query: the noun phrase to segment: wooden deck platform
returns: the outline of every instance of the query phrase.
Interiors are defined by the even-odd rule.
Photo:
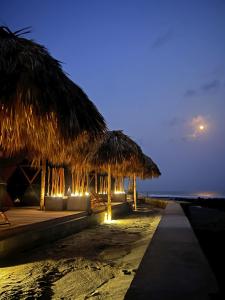
[[[56,240],[77,232],[92,225],[100,224],[104,221],[105,213],[104,207],[99,207],[90,215],[84,211],[42,211],[37,207],[25,207],[23,208],[13,208],[7,211],[6,213],[11,223],[10,225],[6,224],[0,226],[0,258],[3,258],[13,256],[13,253],[27,250],[40,245],[46,243]],[[112,203],[112,212],[115,217],[124,214],[131,212],[131,207],[129,203]]]

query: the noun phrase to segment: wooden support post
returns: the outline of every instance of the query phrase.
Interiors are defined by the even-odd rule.
[[[134,172],[133,177],[133,185],[134,199],[134,210],[137,210],[137,199],[136,195],[137,197],[136,192],[136,175]]]
[[[46,160],[42,160],[42,164],[41,179],[41,186],[40,201],[40,209],[43,210],[45,209],[44,199],[45,197],[45,185],[46,169]]]
[[[111,200],[111,168],[109,164],[108,166],[108,188],[107,197],[108,201],[107,202],[107,220],[110,221],[111,221],[112,215]]]
[[[89,174],[87,171],[86,176],[86,185],[85,192],[88,193],[90,189],[89,186]]]
[[[97,195],[98,191],[98,179],[97,172],[95,172],[95,192]]]
[[[75,193],[75,189],[74,178],[74,171],[71,171],[72,182],[71,187],[71,193]]]

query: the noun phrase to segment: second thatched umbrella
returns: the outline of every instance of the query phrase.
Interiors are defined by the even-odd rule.
[[[121,131],[110,131],[105,134],[103,138],[100,142],[96,150],[93,154],[90,159],[90,164],[95,170],[100,171],[104,171],[108,173],[108,198],[107,219],[111,221],[111,175],[122,175],[126,176],[132,173],[128,170],[132,167],[139,167],[143,162],[143,154],[141,148],[130,138]]]
[[[144,156],[144,166],[143,170],[140,170],[140,177],[143,179],[152,178],[156,178],[160,176],[161,174],[161,173],[157,165],[149,156],[145,155]]]
[[[138,167],[133,169],[133,183],[134,197],[134,201],[135,211],[137,208],[136,189],[136,177],[138,177],[142,179],[150,179],[159,177],[161,174],[161,173],[158,167],[150,157],[144,154],[143,155],[143,164],[139,165]]]
[[[124,170],[124,173],[127,177],[129,174],[130,179],[132,183],[133,196],[134,200],[134,210],[138,209],[137,208],[137,198],[136,185],[136,181],[137,177],[141,178],[142,179],[150,179],[159,177],[161,174],[158,167],[150,157],[142,153],[142,158],[135,164],[130,164],[126,170]]]

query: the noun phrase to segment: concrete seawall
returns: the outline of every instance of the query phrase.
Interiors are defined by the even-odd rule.
[[[195,236],[191,226],[180,205],[174,202],[168,204],[165,212],[150,244],[147,249],[136,274],[125,297],[126,300],[179,300],[202,300],[217,299],[218,287],[215,278]]]

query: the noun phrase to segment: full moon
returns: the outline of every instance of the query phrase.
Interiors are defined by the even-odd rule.
[[[206,118],[207,117],[205,117],[201,115],[197,115],[197,116],[192,118],[189,124],[190,124],[190,129],[191,131],[189,137],[193,139],[196,139],[201,137],[202,136],[207,134],[209,128],[209,124]]]

